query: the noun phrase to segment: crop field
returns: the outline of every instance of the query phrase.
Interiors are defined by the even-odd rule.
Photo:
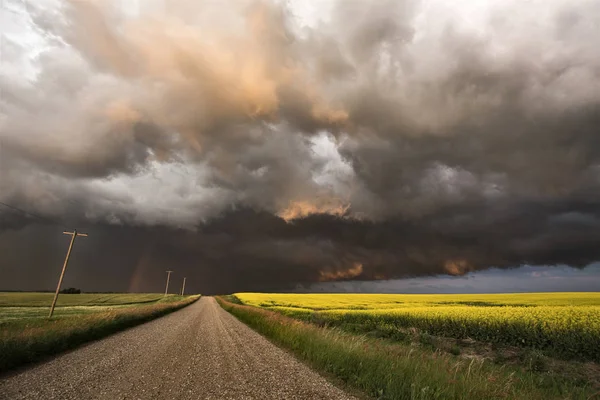
[[[351,386],[379,399],[596,399],[600,394],[600,365],[597,361],[600,344],[600,293],[564,293],[456,295],[308,294],[279,294],[240,293],[219,298],[221,305],[233,315],[319,369],[334,375]]]
[[[165,297],[161,294],[60,294],[57,303],[54,313],[54,317],[70,316],[110,311],[114,309],[159,303],[177,301],[180,296],[170,295]],[[18,293],[0,292],[0,322],[13,319],[34,318],[44,318],[48,316],[54,293],[40,293],[36,292]]]
[[[88,341],[100,338],[112,333],[147,321],[183,307],[197,300],[200,296],[188,296],[153,294],[60,294],[53,318],[47,318],[54,293],[0,293],[0,372],[10,369],[77,346]]]
[[[317,310],[354,309],[389,309],[405,307],[413,307],[417,305],[430,306],[465,305],[480,306],[530,306],[600,306],[600,292],[579,293],[560,292],[562,293],[529,293],[507,294],[287,294],[265,293],[239,293],[235,295],[246,304],[264,307],[280,306]]]
[[[446,295],[320,294],[274,294],[240,293],[235,295],[242,303],[271,310],[290,317],[329,326],[336,326],[345,330],[362,333],[376,332],[382,337],[402,340],[407,329],[415,329],[426,334],[457,339],[472,339],[484,342],[543,350],[562,357],[600,362],[600,293],[546,293],[524,294]]]
[[[57,303],[57,307],[66,306],[102,306],[115,305],[136,304],[156,301],[162,299],[164,295],[153,293],[149,294],[145,293],[141,294],[96,294],[87,293],[83,294],[60,294]],[[43,292],[45,293],[35,292],[0,292],[0,307],[12,306],[13,307],[27,307],[50,306],[55,293]]]

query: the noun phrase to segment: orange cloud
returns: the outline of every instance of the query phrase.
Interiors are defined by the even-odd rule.
[[[319,281],[330,281],[348,279],[356,277],[363,273],[363,265],[360,263],[354,263],[351,268],[343,271],[320,271]]]
[[[462,259],[455,260],[449,260],[444,263],[444,268],[448,274],[456,276],[460,276],[464,275],[468,272],[474,270],[473,266],[469,264],[466,260]]]
[[[308,201],[292,201],[288,207],[278,212],[278,216],[287,221],[289,221],[300,218],[306,217],[313,214],[327,214],[339,216],[344,216],[348,211],[350,207],[350,204],[342,204],[336,201],[329,201],[318,204]]]
[[[111,121],[127,123],[132,124],[140,120],[141,116],[139,112],[135,110],[129,102],[125,100],[117,100],[108,104],[105,110],[105,116],[109,118]]]

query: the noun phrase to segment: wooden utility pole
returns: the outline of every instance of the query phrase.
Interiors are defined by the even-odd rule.
[[[52,317],[55,307],[64,276],[76,237],[79,236],[87,237],[87,234],[78,233],[76,229],[72,232],[68,232],[66,231],[62,234],[67,234],[72,236],[70,244],[66,256],[60,277],[58,283],[53,301],[50,310],[49,317]]]
[[[183,281],[181,292],[181,296],[185,295],[184,294],[186,280],[186,276],[185,278],[184,276]]]
[[[168,275],[167,276],[166,287],[165,292],[165,296],[167,295],[168,291],[169,282],[170,278],[170,274],[174,271],[166,271]]]

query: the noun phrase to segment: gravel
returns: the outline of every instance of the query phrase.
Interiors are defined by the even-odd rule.
[[[0,399],[233,399],[237,400],[252,399],[355,399],[330,383],[286,352],[271,343],[226,312],[211,297],[202,297],[199,301],[177,312],[90,344],[18,373],[0,378]]]

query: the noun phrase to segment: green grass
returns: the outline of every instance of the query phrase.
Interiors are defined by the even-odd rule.
[[[197,300],[200,296],[189,296],[145,294],[140,295],[136,294],[98,295],[86,294],[60,295],[59,299],[64,296],[62,306],[56,308],[53,318],[48,318],[49,307],[44,300],[46,293],[16,294],[3,294],[4,306],[0,307],[0,373],[30,363],[75,347],[81,344],[145,322],[184,307]],[[10,307],[8,300],[11,296],[18,307]],[[77,299],[78,296],[85,296],[81,299]]]
[[[54,311],[53,318],[67,316],[89,314],[108,311],[121,308],[180,301],[183,297],[176,295],[155,294],[60,294]],[[35,318],[43,318],[48,316],[54,293],[14,293],[0,292],[0,322],[14,319]]]
[[[276,343],[287,348],[319,370],[335,376],[350,386],[378,399],[450,399],[525,399],[529,400],[546,399],[592,399],[595,392],[593,388],[582,383],[577,384],[567,379],[536,372],[532,370],[527,371],[509,366],[499,366],[482,359],[467,359],[448,353],[436,352],[417,346],[348,333],[336,328],[327,328],[290,318],[266,309],[232,303],[222,298],[217,298],[222,307],[247,324]],[[431,338],[421,338],[425,342],[430,343]]]
[[[60,294],[57,301],[56,307],[71,306],[101,306],[118,305],[135,304],[147,302],[154,302],[163,298],[162,294],[151,293],[139,294],[85,294]],[[54,297],[54,293],[27,292],[0,292],[0,307],[37,307],[50,306]]]

